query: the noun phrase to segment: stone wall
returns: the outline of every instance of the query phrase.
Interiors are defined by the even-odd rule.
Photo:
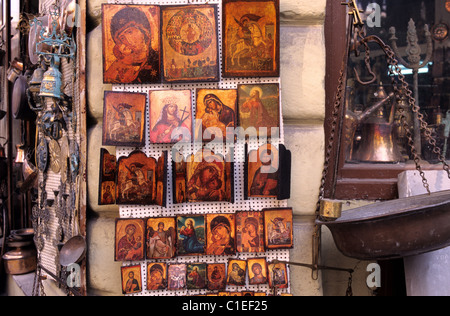
[[[281,0],[281,60],[282,98],[285,126],[285,139],[287,148],[291,150],[293,155],[292,182],[292,197],[288,204],[294,208],[297,219],[295,225],[295,238],[296,246],[291,253],[291,261],[311,263],[312,230],[324,159],[324,135],[323,124],[325,117],[325,79],[326,59],[324,33],[324,25],[326,0],[309,1],[305,0]],[[88,203],[90,210],[87,235],[89,244],[88,285],[89,295],[121,295],[120,272],[121,263],[114,263],[114,219],[119,216],[118,206],[98,206],[99,149],[101,142],[103,107],[103,91],[112,87],[102,84],[102,57],[101,4],[107,0],[88,0],[89,31],[87,48],[88,100],[90,123],[88,147]],[[315,282],[311,277],[311,269],[291,267],[291,291],[295,296],[332,294],[344,296],[347,284],[348,276],[323,275]],[[327,264],[341,266],[342,259],[336,251],[331,250],[332,256],[327,256]],[[325,235],[325,249],[332,248],[334,244],[331,238]],[[360,295],[367,295],[368,289],[363,287],[353,291]],[[345,260],[346,267],[352,268],[357,264],[351,260]],[[365,277],[365,271],[361,271],[361,280]]]

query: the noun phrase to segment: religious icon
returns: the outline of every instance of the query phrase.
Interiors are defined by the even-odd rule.
[[[176,253],[176,219],[173,217],[169,217],[167,218],[149,218],[147,221],[147,259],[169,259],[175,257]]]
[[[177,216],[177,254],[182,256],[201,255],[205,253],[206,232],[205,223],[205,219],[204,215],[194,215],[190,216],[186,215],[187,216]]]
[[[187,202],[186,187],[186,179],[187,175],[186,170],[186,165],[187,167],[186,161],[182,154],[177,151],[173,151],[172,169],[173,171],[173,204],[181,204]]]
[[[125,5],[103,4],[102,8],[103,18],[103,59],[104,83],[119,84],[133,84],[157,83],[161,82],[160,63],[160,7],[152,5]]]
[[[235,242],[235,214],[206,214],[207,232],[207,246],[206,255],[233,255],[236,253]]]
[[[145,256],[144,246],[145,238],[145,225],[144,220],[140,219],[116,219],[115,238],[115,261],[137,261],[144,260]]]
[[[232,259],[230,259],[228,263],[227,281],[227,285],[244,286],[245,286],[246,282],[246,278],[247,262],[246,260]]]
[[[293,247],[293,212],[292,208],[282,208],[278,209],[268,209],[264,210],[265,232],[265,244],[268,249],[289,249]]]
[[[100,154],[100,168],[99,191],[99,205],[108,205],[115,204],[116,200],[115,196],[116,192],[116,156],[109,153],[106,149],[102,148]]]
[[[149,93],[150,113],[150,142],[153,144],[173,144],[181,141],[190,143],[192,139],[192,107],[191,90],[165,90],[163,91],[152,91]]]
[[[277,136],[273,133],[272,128],[277,128],[276,132],[279,138],[280,118],[280,105],[279,84],[257,84],[255,85],[238,85],[238,92],[239,114],[239,126],[246,130],[250,128],[255,128],[257,137],[272,137]]]
[[[226,287],[227,274],[226,271],[226,264],[224,263],[216,263],[214,264],[208,264],[207,269],[207,286],[208,290],[216,291],[217,290],[224,290]]]
[[[231,179],[227,178],[227,165],[224,160],[224,157],[215,154],[207,149],[199,151],[196,155],[191,155],[187,162],[186,169],[187,167],[187,201],[192,203],[199,202],[232,202],[230,194],[227,194],[227,191],[231,192],[233,183],[232,184]],[[231,189],[226,189],[228,185]]]
[[[167,288],[167,263],[157,262],[155,263],[148,263],[147,266],[147,290],[152,291],[163,290]]]
[[[251,211],[247,212],[236,212],[236,240],[237,252],[242,252],[259,253],[265,251],[264,242],[264,215],[262,212]]]
[[[104,102],[103,140],[103,145],[108,146],[118,146],[141,147],[145,146],[145,138],[144,134],[146,113],[146,94],[138,93],[119,92],[105,91]]]
[[[165,181],[159,179],[167,177],[166,170],[166,154],[160,157],[158,161],[152,157],[147,157],[142,151],[135,151],[127,157],[122,157],[118,160],[117,183],[116,196],[117,204],[122,205],[157,205],[164,206],[164,193],[166,188]],[[163,205],[157,204],[162,201]]]
[[[279,200],[285,200],[290,198],[291,188],[291,153],[284,145],[280,144],[274,145],[270,143],[259,147],[259,149],[248,152],[248,145],[246,145],[246,150],[247,154],[244,169],[245,184],[244,199],[255,198],[276,198]]]
[[[206,287],[207,275],[206,269],[207,271],[207,264],[205,263],[191,263],[187,264],[187,276],[186,274],[187,282],[187,290],[205,289]]]
[[[155,204],[165,208],[167,204],[167,197],[166,199],[167,189],[167,167],[168,161],[167,152],[163,152],[159,158],[157,162],[156,171],[156,195]]]
[[[188,82],[201,81],[206,82],[219,80],[219,76],[217,20],[217,5],[190,5],[188,6],[168,6],[162,8],[162,21],[163,75],[164,81],[169,83],[178,82]]]
[[[231,89],[198,89],[197,92],[196,117],[197,120],[201,120],[201,126],[195,126],[195,140],[200,141],[207,142],[217,138],[229,141],[234,143],[234,130],[237,125],[237,90]],[[227,138],[228,135],[230,139]]]
[[[142,292],[142,285],[141,266],[139,265],[135,265],[137,266],[133,266],[121,267],[122,283],[122,290],[123,294],[133,294]]]
[[[223,23],[224,36],[223,37],[223,73],[224,77],[279,77],[280,73],[280,45],[279,0],[225,0],[223,7],[224,16]]]
[[[251,259],[247,259],[248,264],[249,282],[250,285],[255,285],[266,284],[268,280],[268,276],[267,263],[265,258],[253,258]]]
[[[168,290],[174,291],[186,289],[186,278],[187,268],[186,264],[170,264],[168,270]]]
[[[268,266],[268,279],[270,288],[276,288],[280,289],[287,288],[288,286],[288,276],[287,267],[285,263],[278,262],[276,263],[270,263]]]
[[[248,197],[259,197],[274,198],[278,197],[279,170],[280,166],[279,161],[279,152],[277,148],[270,144],[265,144],[257,150],[252,151],[248,154],[247,191]]]

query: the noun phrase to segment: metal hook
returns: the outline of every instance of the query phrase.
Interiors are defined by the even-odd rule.
[[[363,81],[361,80],[359,75],[355,67],[354,66],[354,71],[356,79],[356,81],[362,85],[369,85],[375,83],[377,79],[376,74],[372,71],[370,63],[367,63],[366,61],[366,67],[369,73],[372,77],[373,78],[369,81]]]

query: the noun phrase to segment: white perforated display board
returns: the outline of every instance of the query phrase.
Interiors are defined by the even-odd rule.
[[[120,218],[174,217],[178,215],[224,213],[234,213],[238,211],[258,211],[269,208],[287,207],[287,201],[278,201],[277,199],[255,198],[248,200],[244,200],[244,177],[245,145],[244,141],[238,141],[234,147],[234,186],[235,200],[233,204],[224,202],[204,203],[188,203],[177,205],[173,205],[172,178],[172,145],[155,145],[149,143],[149,111],[147,111],[146,147],[140,148],[118,147],[116,153],[118,159],[123,156],[127,156],[136,149],[143,151],[146,155],[158,159],[165,150],[169,153],[168,160],[167,207],[151,206],[120,206]],[[221,78],[220,82],[208,83],[162,84],[145,85],[139,84],[121,85],[113,85],[113,91],[121,91],[147,93],[153,90],[188,89],[192,90],[193,117],[195,117],[196,89],[237,89],[238,84],[280,83],[280,78]],[[233,258],[244,259],[260,257],[266,258],[268,263],[276,259],[283,261],[289,261],[289,250],[269,250],[264,253],[239,253],[234,256],[221,256],[207,255],[184,257],[179,257],[169,260],[157,260],[168,264],[179,263],[228,263],[228,260]],[[222,1],[188,1],[184,0],[136,1],[117,1],[109,0],[110,4],[148,4],[159,5],[214,4],[218,4],[218,18],[219,52],[221,57],[222,22],[221,24],[222,8]],[[147,262],[155,262],[152,260],[135,262],[125,262],[123,266],[141,265],[143,292],[134,295],[159,296],[180,296],[208,294],[208,290],[158,291],[146,291],[147,277]],[[238,292],[249,291],[272,293],[268,285],[248,285],[248,276],[246,287],[228,286],[226,291],[234,291]],[[194,153],[202,148],[202,144],[193,144],[189,148],[185,148],[184,156]],[[280,118],[281,126],[279,139],[270,141],[274,144],[284,143],[282,114],[280,110]],[[223,155],[229,152],[225,144],[222,148],[212,147],[216,153]],[[258,149],[258,141],[248,143],[249,150]],[[290,293],[290,286],[286,289],[279,290],[279,293]],[[260,145],[265,144],[266,140],[261,140]],[[149,105],[147,97],[147,110]]]

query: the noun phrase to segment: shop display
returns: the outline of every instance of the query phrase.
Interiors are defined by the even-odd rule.
[[[162,40],[163,56],[162,61],[164,74],[163,78],[165,82],[170,83],[180,82],[219,81],[219,75],[218,23],[217,10],[217,5],[191,5],[187,6],[168,6],[162,7]]]
[[[213,291],[225,290],[227,277],[226,264],[222,263],[218,263],[220,264],[208,264],[207,267],[207,286],[208,290]]]
[[[164,206],[165,202],[166,178],[167,178],[166,169],[167,162],[165,154],[158,159],[147,157],[142,151],[135,151],[127,157],[120,157],[117,164],[116,202],[120,205],[157,205]]]
[[[248,260],[248,261],[249,284],[254,285],[266,284],[268,281],[268,267],[267,263],[266,258],[253,258]]]
[[[160,6],[138,5],[123,5],[103,4],[102,8],[103,16],[103,53],[104,83],[123,84],[138,83],[136,84],[153,83],[157,83],[161,81],[160,63],[160,12]]]
[[[181,141],[190,143],[192,139],[193,116],[192,115],[192,98],[190,90],[162,90],[160,91],[151,91],[149,94],[150,130],[150,142],[153,144],[169,144],[176,143]]]
[[[268,266],[268,278],[269,286],[272,288],[284,288],[288,287],[288,276],[287,265],[284,263],[270,263]]]
[[[206,230],[205,215],[194,215],[192,216],[177,216],[177,251],[178,255],[183,256],[201,255],[205,254],[206,242]]]
[[[121,268],[122,276],[122,288],[123,294],[129,294],[138,293],[142,291],[142,278],[140,266],[127,266]]]
[[[115,261],[135,261],[144,260],[145,256],[145,224],[144,220],[140,219],[116,219],[115,240]]]
[[[186,279],[187,265],[182,263],[183,264],[170,264],[168,270],[168,289],[172,291],[182,290],[186,288]]]
[[[195,126],[196,133],[195,137],[196,141],[204,142],[223,139],[229,141],[228,136],[228,129],[234,130],[237,125],[237,91],[234,89],[198,89],[197,92],[196,117],[196,122],[201,122],[202,126]]]
[[[187,276],[186,274],[187,288],[189,290],[193,290],[204,289],[206,288],[207,280],[207,264],[205,263],[189,263],[186,270]]]
[[[225,77],[278,77],[280,73],[280,63],[279,4],[279,0],[225,0],[223,6],[223,30],[224,34],[223,39],[223,71]]]
[[[236,212],[236,248],[238,252],[261,253],[265,251],[264,240],[264,212],[251,211],[249,212]]]
[[[267,249],[293,248],[293,211],[290,207],[285,209],[280,209],[264,210],[265,234],[265,242]]]
[[[233,255],[236,253],[235,232],[235,214],[206,214],[206,228],[207,226],[206,235],[207,242],[206,255]]]
[[[147,257],[149,259],[169,259],[175,257],[176,253],[177,230],[176,223],[176,218],[172,217],[167,218],[149,218],[147,221],[147,235],[146,233]]]
[[[167,288],[167,265],[166,263],[162,263],[156,262],[158,263],[148,263],[147,266],[147,290],[152,291],[154,291],[163,290]]]
[[[245,286],[246,282],[247,266],[247,261],[245,260],[234,259],[230,259],[228,263],[227,270],[227,285],[232,285],[241,287]]]
[[[99,205],[110,205],[116,203],[116,176],[117,172],[116,157],[115,155],[111,155],[106,149],[102,148],[100,154],[100,167],[99,190]]]
[[[277,132],[279,132],[280,124],[280,89],[278,84],[258,84],[256,85],[238,85],[238,106],[239,112],[238,116],[239,126],[246,130],[250,128],[255,128],[255,133],[253,137],[272,137],[272,128],[277,128]]]
[[[105,91],[104,102],[103,142],[104,146],[118,146],[143,147],[146,141],[144,130],[145,129],[146,105],[147,98],[146,94],[117,92]]]
[[[281,144],[277,147],[270,144],[261,145],[258,150],[253,150],[248,153],[245,166],[246,185],[245,196],[247,199],[252,198],[276,198],[281,200],[290,198],[290,173],[291,163],[290,152]]]
[[[112,82],[114,93],[144,94],[148,96],[141,122],[146,126],[142,137],[147,140],[141,147],[124,143],[115,145],[118,159],[115,180],[116,202],[120,207],[120,220],[144,222],[143,237],[140,228],[122,226],[122,233],[116,233],[116,249],[120,240],[129,242],[130,255],[117,261],[140,261],[141,273],[146,283],[142,291],[128,294],[141,295],[158,295],[165,292],[170,295],[249,295],[266,294],[271,290],[268,283],[267,261],[289,257],[286,231],[282,225],[289,231],[293,220],[277,223],[278,236],[272,233],[273,228],[264,225],[264,212],[259,210],[284,207],[290,195],[290,152],[282,145],[284,138],[280,92],[279,66],[278,21],[274,23],[264,18],[259,21],[265,31],[267,48],[262,56],[262,47],[239,56],[240,62],[247,62],[251,56],[259,57],[253,61],[272,73],[273,78],[266,78],[263,85],[258,77],[270,76],[268,72],[254,72],[249,79],[242,81],[228,77],[227,81],[220,81],[221,75],[219,46],[223,40],[223,19],[216,16],[224,6],[220,1],[198,6],[193,4],[175,6],[160,2],[161,45],[161,74],[163,83],[175,84],[170,86],[147,82]],[[239,138],[241,126],[244,130],[255,126],[262,144],[269,142],[277,149],[276,160],[282,167],[277,174],[277,193],[264,199],[247,197],[247,164],[249,149],[258,151],[257,138]],[[246,8],[250,11],[238,17],[244,24],[254,8],[267,6],[269,15],[273,14],[272,7],[278,9],[278,3],[262,1],[248,1]],[[119,6],[136,8],[145,11],[146,5],[131,5],[112,4],[103,6],[103,20],[112,18]],[[157,200],[141,200],[155,185],[154,178],[160,179]],[[104,59],[111,55],[105,47],[116,44],[104,27]],[[107,174],[100,174],[99,191],[104,193],[110,179]],[[109,158],[112,169],[114,158],[102,151],[101,173]],[[273,241],[270,248],[265,246],[266,229],[271,229]],[[141,256],[141,247],[145,248],[143,257],[131,259],[137,250]],[[247,265],[251,262],[253,270],[250,282]],[[153,167],[157,156],[160,163],[157,172]],[[105,109],[105,114],[118,111]],[[144,166],[149,159],[153,166]],[[121,121],[118,115],[114,121]],[[247,28],[247,36],[252,32]]]

